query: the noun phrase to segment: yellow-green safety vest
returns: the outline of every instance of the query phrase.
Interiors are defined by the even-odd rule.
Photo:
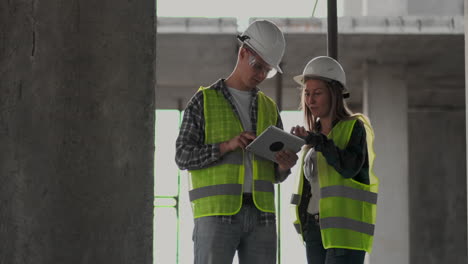
[[[242,205],[242,200],[244,177],[244,169],[243,158],[245,154],[241,149],[226,154],[209,167],[189,171],[190,179],[190,187],[189,196],[192,206],[194,218],[216,215],[232,215],[238,213]],[[239,119],[233,111],[232,107],[220,90],[211,89],[207,87],[199,87],[203,93],[204,105],[205,133],[205,144],[212,144],[226,141],[240,134],[244,130]],[[257,208],[265,212],[275,212],[274,193],[275,172],[273,162],[254,156],[252,161],[253,173],[252,193],[254,202]],[[271,125],[276,125],[278,118],[277,108],[275,102],[259,90],[257,97],[257,136]]]
[[[328,138],[333,140],[336,146],[341,149],[346,148],[357,119],[363,121],[366,132],[366,137],[368,150],[369,170],[369,176],[370,184],[364,184],[351,179],[347,179],[341,176],[332,166],[328,164],[323,154],[317,151],[317,165],[321,198],[319,202],[319,220],[321,232],[322,242],[325,249],[332,248],[341,248],[366,251],[370,253],[372,250],[373,239],[376,217],[376,210],[378,187],[379,180],[375,175],[373,171],[373,166],[375,155],[373,148],[374,135],[370,123],[366,117],[362,115],[356,115],[352,119],[338,122],[329,133]],[[302,225],[303,217],[300,217],[300,209],[301,203],[309,203],[302,199],[304,178],[303,164],[306,153],[303,154],[300,170],[297,193],[292,194],[291,203],[295,205],[295,210],[297,218],[294,224],[298,233],[302,234]]]

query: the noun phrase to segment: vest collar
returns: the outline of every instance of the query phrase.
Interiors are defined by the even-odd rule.
[[[224,95],[225,94],[228,93],[227,84],[226,86],[225,79],[220,79],[218,80],[210,86],[212,88],[219,91],[222,91]],[[253,96],[255,96],[260,90],[259,88],[255,87],[255,88],[251,90]]]

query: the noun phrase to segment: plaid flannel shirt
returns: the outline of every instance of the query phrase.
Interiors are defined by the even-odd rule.
[[[198,91],[191,99],[187,105],[176,143],[176,154],[175,161],[181,170],[188,169],[200,169],[208,166],[220,158],[220,154],[219,143],[211,144],[205,144],[205,128],[203,95],[202,91]],[[234,113],[239,117],[239,114],[234,104],[232,95],[229,92],[223,78],[211,85],[209,89],[215,89],[221,91],[231,106]],[[257,114],[258,109],[257,104],[257,94],[260,89],[256,88],[251,90],[252,100],[250,111],[252,129],[256,134]],[[259,222],[264,225],[275,224],[275,214],[272,213],[262,212]],[[287,173],[280,173],[275,162],[275,178],[277,182],[283,182],[290,173],[290,169]],[[224,222],[231,223],[236,215],[219,216]],[[278,111],[278,118],[276,126],[282,129],[284,128]]]

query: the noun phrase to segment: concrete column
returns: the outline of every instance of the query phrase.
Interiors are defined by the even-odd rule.
[[[463,11],[464,0],[452,0],[448,1],[430,0],[412,0],[408,2],[408,15],[413,16],[426,16],[430,17],[435,16],[450,16],[448,17],[457,16],[463,16],[464,9]]]
[[[465,139],[466,143],[466,164],[468,164],[468,87],[468,38],[467,40],[468,32],[468,27],[466,26],[465,27],[465,131],[466,135]],[[464,0],[464,15],[465,13],[464,20],[464,25],[468,25],[468,0]],[[467,213],[468,211],[468,165],[467,168],[467,181],[466,179],[467,185]],[[468,219],[467,221],[467,227],[468,225]],[[468,250],[468,245],[467,247],[467,252]],[[468,233],[467,236],[468,238]]]
[[[154,143],[154,107],[156,18],[155,1],[95,0],[48,1],[38,0],[26,1],[0,1],[0,154],[0,263],[16,264],[87,263],[152,263],[153,169]]]
[[[410,251],[409,246],[409,222],[408,181],[408,115],[407,111],[408,107],[407,89],[403,74],[404,70],[401,65],[382,65],[374,63],[366,63],[364,67],[365,73],[364,92],[364,112],[369,116],[375,132],[375,172],[380,180],[376,229],[373,252],[370,256],[370,263],[387,264],[408,264]]]
[[[365,0],[347,0],[343,1],[343,15],[345,16],[358,17],[363,15],[363,1]]]
[[[363,16],[381,16],[385,17],[392,16],[404,16],[408,14],[408,0],[395,0],[390,2],[385,0],[363,0]]]

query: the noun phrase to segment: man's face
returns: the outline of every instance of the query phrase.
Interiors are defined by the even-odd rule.
[[[248,79],[247,81],[249,86],[255,87],[265,80],[267,78],[271,78],[276,74],[276,70],[270,66],[259,56],[253,51],[248,48],[245,48],[245,55],[248,66],[248,68],[246,71]]]

